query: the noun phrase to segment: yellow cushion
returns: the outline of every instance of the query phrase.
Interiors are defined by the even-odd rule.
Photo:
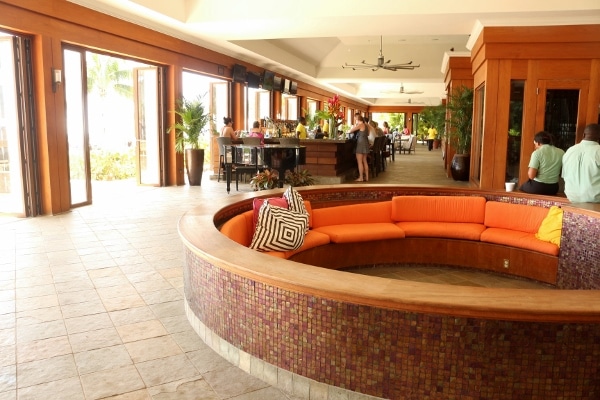
[[[540,226],[538,231],[535,236],[537,239],[555,244],[560,247],[560,242],[561,238],[563,215],[563,210],[556,206],[552,206],[549,210],[547,216],[543,220]]]

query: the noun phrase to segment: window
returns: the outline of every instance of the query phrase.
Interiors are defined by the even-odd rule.
[[[259,121],[267,118],[271,118],[271,92],[266,90],[261,89],[247,88],[247,114],[246,129],[249,130],[252,126],[254,121]]]
[[[281,118],[287,120],[298,120],[298,104],[297,97],[293,95],[282,94],[282,113]]]
[[[524,89],[525,81],[512,80],[511,85],[509,112],[509,116],[507,136],[507,146],[505,182],[518,182],[520,166],[521,140],[523,113]]]

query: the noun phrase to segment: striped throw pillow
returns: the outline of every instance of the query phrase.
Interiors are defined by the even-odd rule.
[[[266,200],[260,209],[256,227],[250,247],[252,249],[263,251],[285,251],[298,249],[303,245],[306,232],[308,229],[308,213],[299,213],[283,208],[271,205]]]

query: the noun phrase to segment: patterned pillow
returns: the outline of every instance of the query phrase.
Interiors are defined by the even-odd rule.
[[[255,198],[253,201],[253,224],[252,228],[255,232],[259,213],[259,211],[262,206],[264,202],[268,201],[272,205],[287,209],[289,209],[287,199],[284,197],[277,197],[275,198],[269,198],[265,199],[261,198]]]
[[[308,229],[308,214],[297,213],[290,210],[272,205],[265,201],[260,209],[256,229],[254,233],[250,248],[263,251],[285,251],[298,249],[303,245],[306,232]]]
[[[305,206],[302,196],[290,185],[283,194],[283,198],[287,200],[289,210],[295,212],[308,215],[308,212]],[[309,226],[307,225],[306,233],[308,234]]]

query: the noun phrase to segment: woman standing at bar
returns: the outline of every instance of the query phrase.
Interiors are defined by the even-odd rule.
[[[355,113],[354,118],[354,126],[350,129],[349,133],[352,133],[356,132],[356,156],[358,167],[359,177],[355,181],[357,182],[368,181],[369,175],[369,170],[367,158],[370,151],[370,147],[368,138],[369,134],[369,129],[364,119],[359,113]]]

